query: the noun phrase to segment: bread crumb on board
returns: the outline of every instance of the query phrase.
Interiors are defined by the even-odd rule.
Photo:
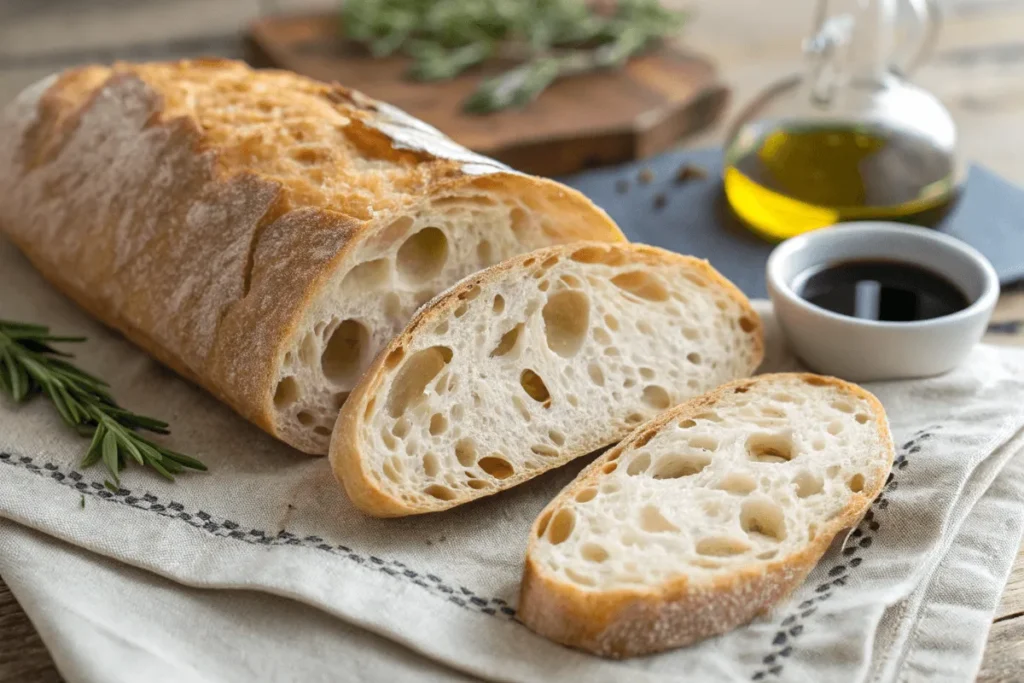
[[[681,166],[677,171],[674,178],[676,184],[684,184],[692,181],[705,179],[708,175],[706,169],[686,163]]]

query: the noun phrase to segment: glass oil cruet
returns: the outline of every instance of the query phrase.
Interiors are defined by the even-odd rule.
[[[770,86],[741,115],[725,146],[724,190],[733,209],[755,232],[775,241],[842,221],[880,219],[931,225],[941,219],[955,202],[961,174],[955,155],[956,130],[948,110],[931,93],[908,82],[906,75],[929,56],[940,22],[932,0],[848,0],[819,0],[814,32],[804,45],[806,72]],[[909,49],[902,59],[896,44],[899,15],[911,13],[916,30],[912,41],[901,40]]]

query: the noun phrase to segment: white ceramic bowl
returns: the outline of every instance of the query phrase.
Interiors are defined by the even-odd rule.
[[[975,249],[954,238],[932,230],[888,222],[858,222],[817,230],[785,241],[773,250],[767,265],[767,286],[778,320],[796,354],[813,370],[854,381],[919,377],[941,374],[957,366],[984,334],[999,294],[998,278],[989,261]],[[810,269],[845,261],[867,259],[904,261],[932,271],[957,284],[971,303],[967,309],[939,318],[909,322],[886,322],[860,319],[834,313],[798,297],[793,282]]]

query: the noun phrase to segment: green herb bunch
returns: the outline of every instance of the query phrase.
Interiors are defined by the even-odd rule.
[[[169,433],[168,424],[159,420],[134,413],[119,406],[112,397],[107,383],[80,369],[68,361],[72,356],[54,348],[51,344],[84,341],[82,337],[63,337],[51,335],[47,327],[23,323],[0,320],[0,389],[16,402],[22,402],[39,393],[46,395],[53,404],[64,421],[84,436],[91,436],[91,442],[81,463],[82,467],[89,467],[102,460],[112,479],[106,482],[107,488],[117,488],[121,471],[132,462],[149,467],[168,479],[187,469],[206,470],[205,465],[198,460],[171,450],[143,437],[138,430],[161,434]]]
[[[686,16],[664,8],[658,0],[609,0],[600,4],[574,0],[345,0],[342,9],[342,28],[347,39],[367,46],[376,58],[401,53],[414,59],[408,75],[420,81],[448,80],[491,58],[515,65],[509,71],[484,81],[464,103],[466,112],[485,113],[528,104],[557,78],[599,69],[619,67],[632,57],[677,32]]]

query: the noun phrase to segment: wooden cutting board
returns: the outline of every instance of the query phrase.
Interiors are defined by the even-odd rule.
[[[436,127],[470,149],[502,161],[519,170],[540,175],[559,175],[591,167],[647,157],[665,150],[681,138],[712,123],[725,107],[728,91],[717,80],[714,66],[706,60],[671,47],[631,60],[624,69],[583,75],[558,82],[525,109],[480,116],[462,113],[460,104],[482,78],[498,72],[500,65],[485,66],[449,82],[417,83],[402,78],[409,62],[403,57],[372,59],[357,46],[345,43],[339,35],[340,23],[336,15],[266,17],[251,24],[245,37],[246,59],[255,66],[285,68],[323,81],[335,81],[397,106]]]

